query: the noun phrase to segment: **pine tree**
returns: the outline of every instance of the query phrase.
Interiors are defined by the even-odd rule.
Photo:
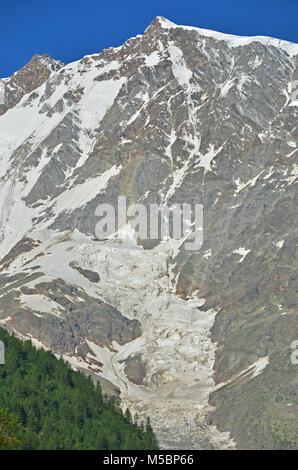
[[[20,435],[20,428],[19,423],[17,417],[10,413],[9,413],[7,409],[0,409],[0,450],[17,450],[22,448],[22,443],[19,437]]]
[[[6,363],[0,366],[0,405],[8,409],[7,421],[3,421],[2,430],[7,429],[2,437],[0,428],[0,446],[7,448],[42,449],[98,449],[107,450],[128,449],[156,449],[156,440],[151,429],[143,429],[137,425],[137,418],[132,419],[129,409],[123,414],[118,404],[114,398],[108,400],[103,397],[99,382],[95,387],[91,379],[80,372],[74,371],[60,359],[56,359],[52,353],[41,350],[36,350],[29,340],[24,343],[10,335],[4,330],[0,328],[0,340],[4,342],[6,353]],[[17,422],[11,417],[11,413],[17,417]],[[17,435],[20,431],[21,439]],[[8,424],[11,428],[5,428]]]

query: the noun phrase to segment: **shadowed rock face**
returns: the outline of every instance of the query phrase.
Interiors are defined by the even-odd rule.
[[[64,66],[48,58],[37,57],[8,80],[18,80],[17,92],[8,99],[12,110],[0,118],[0,215],[1,264],[0,269],[0,317],[4,326],[25,337],[31,337],[71,362],[73,367],[85,369],[119,388],[122,403],[141,417],[149,415],[163,448],[296,448],[298,444],[295,423],[297,419],[297,367],[290,363],[290,344],[298,338],[297,313],[297,184],[298,107],[291,100],[291,83],[298,79],[298,46],[267,38],[241,38],[179,26],[159,17],[155,19],[142,36],[130,39],[120,48],[110,49]],[[102,203],[113,204],[117,211],[118,195],[126,195],[128,203],[204,204],[204,243],[199,251],[185,251],[183,242],[163,241],[101,241],[96,238],[96,207]],[[29,74],[35,77],[34,88],[29,88]]]
[[[133,383],[137,385],[141,385],[144,383],[144,379],[146,375],[146,366],[142,360],[141,355],[137,355],[133,357],[130,357],[124,361],[126,363],[125,368],[125,373],[128,379]]]

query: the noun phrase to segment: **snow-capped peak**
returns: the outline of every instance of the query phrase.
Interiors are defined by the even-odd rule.
[[[298,54],[298,44],[276,38],[264,36],[245,36],[233,35],[225,33],[218,32],[213,30],[190,26],[178,25],[167,19],[159,15],[154,21],[158,22],[162,28],[167,29],[182,29],[197,32],[199,36],[207,37],[215,39],[219,41],[223,41],[230,47],[238,47],[247,45],[253,42],[258,42],[268,47],[269,46],[284,50],[286,52],[291,56],[294,56]]]

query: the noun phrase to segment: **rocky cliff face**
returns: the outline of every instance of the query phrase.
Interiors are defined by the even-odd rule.
[[[297,389],[297,367],[290,362],[290,345],[298,336],[297,313],[297,184],[298,107],[291,99],[291,84],[298,79],[298,46],[271,38],[242,38],[176,25],[159,17],[148,27],[143,36],[130,39],[122,47],[109,49],[64,66],[50,59],[36,58],[8,81],[18,84],[16,94],[12,90],[0,121],[0,252],[0,319],[5,327],[64,357],[76,368],[84,368],[118,387],[122,404],[140,417],[150,416],[163,448],[278,448],[298,446],[296,423],[298,412]],[[204,243],[199,251],[185,251],[184,242],[167,239],[152,243],[131,239],[122,241],[114,237],[102,242],[96,238],[96,207],[103,202],[117,206],[118,195],[125,195],[129,203],[204,204]]]
[[[15,106],[24,96],[29,94],[44,83],[50,76],[52,72],[59,70],[64,65],[62,62],[54,60],[46,54],[42,56],[38,55],[34,55],[28,64],[12,75],[3,81],[5,88],[5,103],[0,105],[0,115],[4,114],[9,109]],[[34,99],[35,94],[31,94],[31,99]]]

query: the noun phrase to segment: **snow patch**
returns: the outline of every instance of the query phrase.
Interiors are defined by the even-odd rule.
[[[237,249],[232,251],[232,253],[241,255],[241,259],[237,262],[239,263],[243,262],[243,261],[247,255],[251,250],[249,249],[244,248],[246,247],[240,247]]]
[[[212,170],[211,165],[212,160],[219,154],[222,149],[224,145],[220,146],[219,148],[215,150],[213,144],[211,144],[210,147],[209,151],[205,154],[204,155],[200,154],[200,159],[198,163],[193,168],[202,167],[206,170],[204,171],[210,171]]]
[[[189,87],[190,81],[193,75],[192,71],[188,68],[182,53],[181,49],[174,45],[171,42],[168,48],[172,62],[172,67],[173,73],[177,81],[181,87]]]
[[[150,55],[145,57],[145,61],[146,65],[147,66],[151,67],[156,65],[158,64],[160,60],[159,53],[157,51],[153,51]]]
[[[96,197],[107,185],[112,177],[118,175],[121,169],[121,166],[117,167],[115,165],[108,170],[107,170],[101,175],[95,178],[90,179],[81,184],[75,186],[67,191],[65,191],[60,195],[58,197],[55,202],[55,206],[56,214],[66,210],[69,211],[79,207],[83,206]]]
[[[20,299],[22,304],[26,307],[36,312],[50,313],[61,317],[62,310],[65,309],[49,298],[42,295],[32,294],[34,295],[28,295],[22,294]]]
[[[210,249],[208,250],[206,250],[203,254],[203,258],[205,259],[209,259],[207,258],[211,257],[212,253],[212,250]]]
[[[240,36],[217,32],[212,30],[205,29],[189,26],[176,25],[176,24],[164,18],[159,17],[159,21],[161,25],[164,29],[178,29],[190,30],[195,31],[201,36],[212,38],[219,41],[224,41],[228,47],[232,48],[237,47],[245,46],[250,44],[254,42],[258,42],[267,47],[273,47],[281,49],[287,53],[291,56],[296,56],[298,53],[298,44],[292,43],[287,41],[269,37],[261,36]]]

